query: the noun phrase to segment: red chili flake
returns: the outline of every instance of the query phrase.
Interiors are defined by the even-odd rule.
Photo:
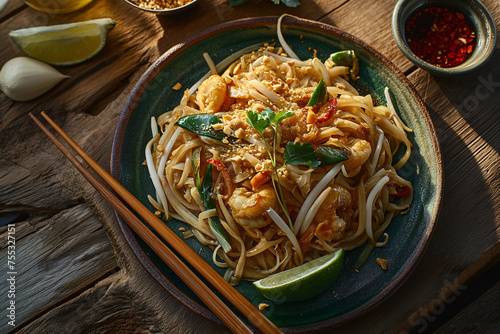
[[[405,186],[403,187],[399,187],[397,188],[402,188],[404,189],[400,192],[395,193],[397,194],[391,194],[391,196],[396,197],[404,197],[408,196],[411,192],[411,189],[409,187]]]
[[[337,100],[335,97],[330,103],[328,107],[327,112],[321,116],[317,119],[317,122],[320,123],[327,121],[331,118],[336,110],[337,104]]]
[[[414,14],[405,25],[406,39],[411,50],[420,58],[432,64],[443,67],[451,67],[456,66],[464,62],[471,54],[475,46],[475,40],[476,34],[472,26],[462,13],[452,11],[445,7],[432,6],[423,9]]]

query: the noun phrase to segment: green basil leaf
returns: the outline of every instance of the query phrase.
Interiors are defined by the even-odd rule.
[[[216,115],[210,114],[205,113],[203,114],[198,114],[188,115],[181,118],[174,124],[199,135],[210,137],[222,141],[226,135],[221,131],[216,131],[211,125],[222,123],[222,122]]]
[[[311,143],[289,142],[286,146],[284,158],[285,160],[285,164],[298,165],[306,165],[314,167],[318,167],[320,165],[320,161],[317,159],[317,155]]]
[[[291,117],[295,115],[293,112],[288,112],[285,110],[283,110],[277,113],[273,113],[273,116],[270,117],[273,119],[271,119],[274,124],[276,127],[285,119],[289,117]]]
[[[274,113],[268,108],[270,110],[266,110],[261,113],[255,112],[257,111],[249,110],[247,112],[247,117],[246,122],[251,126],[263,136],[264,131],[271,123],[269,116],[270,113]]]
[[[333,147],[320,145],[316,150],[317,156],[320,161],[322,166],[333,165],[346,160],[349,159],[349,153],[344,150],[340,148]]]
[[[308,103],[307,102],[307,106],[311,106],[322,105],[328,101],[328,96],[327,87],[323,79],[321,78],[317,85],[317,86],[310,99]]]

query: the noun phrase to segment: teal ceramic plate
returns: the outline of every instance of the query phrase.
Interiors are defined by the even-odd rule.
[[[417,264],[428,243],[435,224],[441,200],[442,180],[442,169],[439,149],[434,129],[424,105],[407,79],[393,64],[378,52],[358,39],[331,26],[303,19],[285,18],[283,22],[283,35],[301,59],[310,58],[316,50],[318,58],[324,60],[333,52],[346,49],[354,49],[359,58],[361,71],[357,86],[363,94],[370,93],[378,101],[385,104],[384,88],[389,86],[395,106],[404,122],[415,131],[409,135],[414,146],[410,160],[399,173],[414,184],[415,192],[414,202],[409,212],[393,221],[386,232],[391,236],[387,245],[374,251],[359,272],[355,272],[354,263],[363,249],[347,252],[342,273],[331,289],[317,297],[299,303],[277,303],[266,300],[255,290],[250,282],[241,282],[236,288],[254,305],[264,302],[271,305],[262,312],[286,332],[296,333],[323,329],[350,321],[378,305],[401,285]],[[194,83],[209,70],[202,56],[203,52],[208,52],[216,62],[247,46],[262,42],[276,42],[276,16],[235,21],[221,25],[194,37],[166,52],[142,77],[132,93],[121,114],[115,135],[111,168],[115,177],[148,207],[147,195],[155,193],[146,169],[142,164],[145,159],[144,148],[150,137],[150,118],[176,107],[183,92],[170,89],[179,81],[185,89]],[[151,274],[169,291],[188,307],[206,317],[218,321],[192,292],[164,265],[159,258],[120,221],[123,232],[136,255]],[[185,241],[208,262],[212,263],[210,251],[192,238]],[[383,270],[374,262],[376,257],[387,259],[389,264],[387,272]],[[176,233],[183,224],[178,221],[168,224]]]

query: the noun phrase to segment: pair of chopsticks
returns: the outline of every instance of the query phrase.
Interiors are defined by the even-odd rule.
[[[50,125],[89,166],[142,218],[179,254],[202,276],[234,306],[263,333],[283,333],[278,328],[232,286],[227,282],[206,262],[157,217],[129,192],[94,160],[47,115],[43,111],[41,114]],[[150,230],[109,190],[61,143],[33,114],[28,114],[38,126],[91,184],[108,202],[128,224],[153,250],[192,290],[233,333],[252,333],[251,329],[206,285],[200,279],[175,253]]]

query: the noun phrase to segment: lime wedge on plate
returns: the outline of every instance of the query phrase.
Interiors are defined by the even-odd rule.
[[[285,271],[278,273],[257,281],[253,283],[259,292],[265,297],[271,300],[279,302],[297,301],[307,299],[315,296],[328,289],[337,278],[341,271],[344,259],[344,251],[341,249],[333,253],[326,255]]]
[[[116,22],[108,18],[103,18],[82,22],[59,25],[28,28],[12,31],[9,36],[25,53],[31,57],[53,65],[72,65],[77,64],[89,59],[97,54],[105,45],[108,32],[114,27]]]

